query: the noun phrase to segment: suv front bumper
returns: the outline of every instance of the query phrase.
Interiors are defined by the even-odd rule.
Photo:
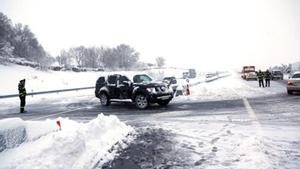
[[[155,103],[163,101],[168,101],[172,100],[173,96],[173,93],[169,92],[171,93],[162,93],[158,94],[160,93],[154,94],[150,94],[148,97],[149,102],[154,103]]]

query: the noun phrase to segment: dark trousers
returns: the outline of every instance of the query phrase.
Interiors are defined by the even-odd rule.
[[[259,87],[264,87],[264,83],[263,79],[259,79]]]
[[[20,99],[20,112],[23,113],[25,109],[26,101],[26,96],[21,96],[19,97]]]
[[[265,79],[266,87],[270,87],[270,79]]]

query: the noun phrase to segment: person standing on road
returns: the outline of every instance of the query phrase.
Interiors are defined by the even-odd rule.
[[[267,71],[266,69],[265,77],[265,81],[266,87],[270,87],[271,74],[268,69]]]
[[[18,85],[19,94],[20,102],[20,113],[22,113],[26,112],[25,110],[26,100],[26,96],[27,92],[26,94],[25,83],[25,79],[24,79],[20,81]]]
[[[259,72],[257,74],[258,79],[259,83],[259,87],[263,87],[264,89],[264,80],[263,82],[264,75],[262,71],[260,69]]]

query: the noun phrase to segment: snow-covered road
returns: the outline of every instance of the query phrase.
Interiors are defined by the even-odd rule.
[[[52,100],[42,99],[34,104],[29,103],[28,108],[29,112],[25,114],[14,114],[12,106],[2,110],[0,118],[19,117],[25,120],[35,120],[42,121],[48,118],[54,119],[58,117],[67,118],[79,122],[88,122],[97,117],[100,112],[106,115],[116,115],[121,121],[134,128],[137,133],[137,138],[124,150],[120,150],[114,160],[107,163],[89,166],[93,168],[177,168],[298,168],[300,164],[300,95],[288,96],[283,82],[272,82],[270,88],[257,88],[257,81],[245,81],[234,75],[207,83],[202,83],[191,88],[191,95],[175,98],[168,107],[162,107],[154,106],[144,111],[135,110],[134,105],[116,103],[108,107],[101,107],[92,93],[75,93],[75,97],[58,96]],[[48,168],[56,168],[58,167],[49,165]],[[4,115],[5,110],[11,112]],[[13,155],[8,158],[14,159]],[[17,152],[16,148],[11,150]]]

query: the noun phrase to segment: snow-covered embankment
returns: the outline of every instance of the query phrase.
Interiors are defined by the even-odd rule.
[[[0,168],[48,168],[91,168],[96,164],[98,166],[108,161],[113,159],[118,148],[124,148],[133,138],[134,129],[122,122],[115,116],[105,116],[101,114],[96,118],[87,123],[81,123],[65,118],[60,118],[53,120],[49,120],[36,122],[32,121],[24,121],[20,119],[6,119],[0,121],[0,125],[9,124],[9,126],[0,129],[0,142],[2,145],[3,149],[0,153]],[[61,121],[62,131],[56,124],[57,120]],[[10,131],[14,131],[12,135]]]

